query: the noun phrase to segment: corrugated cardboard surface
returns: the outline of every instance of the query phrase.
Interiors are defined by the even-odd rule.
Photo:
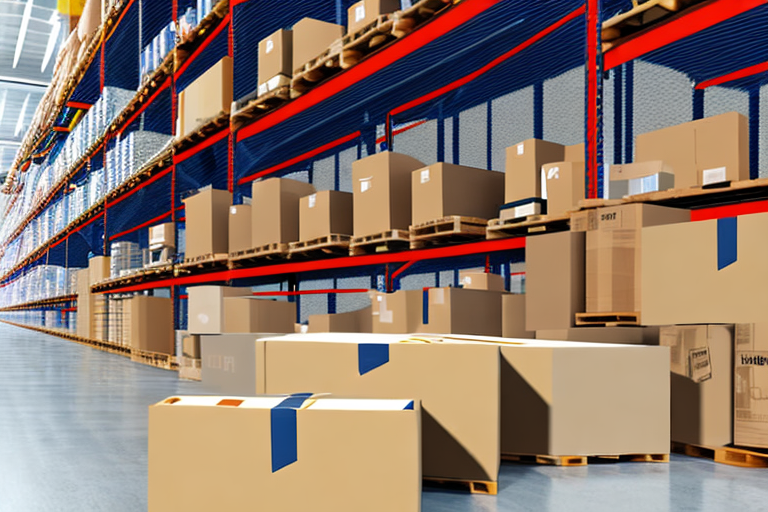
[[[224,297],[224,328],[222,332],[227,333],[248,333],[265,332],[286,333],[293,332],[296,319],[296,303],[292,302],[261,299],[250,297]]]
[[[319,315],[309,315],[308,320],[308,328],[307,332],[311,333],[328,332],[349,332],[368,333],[372,332],[372,308],[368,307],[355,311],[343,313]]]
[[[428,167],[414,171],[412,175],[412,223],[416,225],[453,215],[489,219],[497,217],[500,206],[503,204],[504,173],[444,163],[437,163]]]
[[[284,75],[291,78],[293,72],[293,65],[292,61],[293,49],[293,34],[291,30],[283,30],[281,29],[260,41],[258,45],[258,83],[261,85],[277,75]]]
[[[696,153],[696,166],[700,184],[704,184],[702,175],[709,170],[725,167],[725,180],[730,181],[748,180],[750,176],[749,163],[749,123],[746,117],[736,112],[731,112],[695,121]]]
[[[733,443],[733,325],[692,325],[688,326],[669,326],[660,328],[659,344],[670,347],[671,391],[671,439],[676,442],[715,447]]]
[[[562,341],[605,343],[648,345],[658,345],[659,329],[655,327],[642,327],[620,326],[618,327],[577,327],[569,329],[547,330],[536,331],[536,339]]]
[[[526,330],[531,331],[547,329],[567,329],[575,325],[575,313],[584,311],[585,301],[585,233],[563,232],[527,237],[526,246]]]
[[[218,334],[224,332],[225,319],[224,302],[224,297],[234,297],[251,296],[252,290],[247,287],[198,286],[197,286],[187,287],[188,299],[188,331],[193,334]]]
[[[502,326],[502,298],[503,292],[460,288],[449,288],[432,288],[428,290],[428,309],[426,313],[427,323],[419,326],[418,332],[448,334],[462,334],[488,336],[501,336]]]
[[[504,294],[502,297],[502,336],[506,338],[514,338],[527,339],[534,338],[535,333],[531,331],[526,331],[526,298],[525,294]]]
[[[734,381],[734,444],[741,446],[768,448],[768,388],[768,324],[763,322],[736,325],[735,332]]]
[[[128,304],[130,324],[130,334],[129,338],[131,347],[139,350],[173,355],[175,348],[173,312],[173,306],[172,299],[168,298],[137,295],[128,300]]]
[[[207,189],[185,199],[186,232],[186,258],[191,258],[213,254],[228,254],[228,226],[229,208],[232,203],[232,193],[223,190]]]
[[[321,191],[314,194],[301,198],[299,206],[299,237],[303,242],[335,234],[352,235],[353,227],[353,194],[339,191]]]
[[[411,223],[411,172],[424,167],[423,163],[409,156],[392,152],[381,152],[353,162],[352,167],[352,176],[354,200],[353,232],[355,237],[382,233],[393,229],[408,230]]]
[[[542,171],[546,177],[547,203],[547,214],[551,216],[558,216],[578,209],[579,201],[584,199],[584,162],[556,162],[542,166]]]
[[[376,335],[344,337],[336,335],[339,341],[334,343],[328,335],[292,335],[290,341],[266,340],[266,393],[290,393],[310,389],[320,393],[333,393],[343,396],[366,398],[415,398],[422,401],[422,464],[424,476],[496,481],[498,474],[500,449],[499,442],[499,352],[497,346],[442,343],[403,343],[396,341],[387,344],[389,361],[361,375],[359,369],[359,343],[383,343]]]
[[[183,99],[179,103],[179,112],[181,131],[179,137],[185,136],[207,121],[223,112],[229,113],[233,97],[233,66],[231,57],[224,57],[205,72],[182,91]]]
[[[315,193],[315,187],[310,184],[283,178],[271,178],[263,181],[257,181],[252,184],[252,233],[251,240],[253,247],[261,247],[268,244],[279,243],[285,244],[299,240],[299,204],[300,198]]]
[[[96,256],[89,259],[88,264],[88,280],[90,285],[93,285],[110,277],[110,268],[111,258],[108,256]]]
[[[195,359],[201,359],[200,336],[198,335],[194,335],[186,334],[182,339],[182,356],[185,357]]]
[[[419,512],[421,508],[420,413],[415,403],[415,410],[373,410],[376,406],[371,404],[366,410],[356,409],[354,405],[322,407],[331,399],[319,398],[313,403],[307,400],[296,412],[295,435],[296,461],[276,471],[271,467],[273,439],[280,441],[272,427],[272,407],[280,403],[282,397],[234,399],[234,403],[244,400],[239,406],[217,405],[223,397],[184,397],[174,404],[160,403],[149,408],[149,458],[148,511],[153,512],[180,510],[191,512],[262,510],[276,512],[319,511],[350,512]]]
[[[251,222],[252,218],[252,209],[251,205],[240,204],[242,205],[234,205],[230,207],[229,212],[228,248],[230,253],[234,253],[252,248],[251,241],[252,226]]]
[[[293,26],[292,31],[293,35],[292,48],[292,65],[294,70],[301,70],[303,65],[316,57],[322,53],[336,40],[340,38],[344,35],[344,27],[339,25],[309,18],[304,18]]]
[[[618,164],[610,166],[610,180],[612,181],[636,179],[662,172],[674,174],[673,169],[663,161],[656,160],[654,161],[645,161],[636,163]]]
[[[353,33],[363,28],[367,25],[375,21],[379,15],[391,13],[401,8],[400,0],[361,0],[351,6],[348,10],[348,21],[347,25],[348,29],[348,33]]]
[[[668,165],[675,176],[676,188],[689,188],[699,184],[696,168],[696,145],[694,129],[690,122],[638,135],[636,139],[635,162],[662,161]]]
[[[372,329],[373,333],[401,334],[415,332],[420,329],[423,321],[423,290],[399,290],[393,293],[387,293],[373,292],[372,297],[372,314],[373,324]]]
[[[250,333],[243,333],[239,334],[230,333],[217,335],[200,335],[201,361],[201,377],[206,389],[219,394],[238,396],[251,396],[265,393],[263,346],[259,345],[258,340],[267,337],[272,337],[280,334]]]
[[[505,203],[513,202],[527,199],[541,197],[541,168],[544,164],[566,160],[564,153],[565,149],[563,145],[536,139],[529,139],[506,148],[505,181]]]
[[[77,272],[77,293],[78,297],[76,317],[77,327],[77,335],[86,338],[91,338],[93,297],[90,291],[90,272],[88,268],[84,268]]]
[[[503,276],[496,274],[482,272],[461,270],[459,273],[459,281],[462,287],[466,289],[487,290],[505,292],[505,285]]]
[[[768,286],[768,236],[768,213],[739,216],[736,220],[737,230],[736,261],[718,271],[718,222],[733,222],[712,220],[643,228],[642,261],[642,322],[647,325],[663,325],[709,323],[747,323],[761,321],[768,310],[768,295],[764,292]]]

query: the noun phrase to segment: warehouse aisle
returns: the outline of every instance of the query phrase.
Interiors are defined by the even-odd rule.
[[[176,374],[136,364],[126,359],[43,334],[0,324],[0,512],[90,512],[94,511],[129,512],[146,510],[147,406],[170,395],[205,392],[200,384],[177,381]],[[707,461],[674,455],[671,464],[605,464],[579,468],[503,465],[500,480],[500,495],[493,497],[424,489],[423,512],[592,511],[639,510],[676,511],[768,510],[767,472],[718,465]]]

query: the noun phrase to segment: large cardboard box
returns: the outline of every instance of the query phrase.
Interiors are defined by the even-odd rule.
[[[689,188],[699,184],[696,168],[696,143],[694,130],[691,122],[654,131],[643,134],[637,135],[635,147],[635,162],[663,161],[670,169],[675,176],[675,183],[677,188]]]
[[[90,289],[90,272],[88,267],[77,271],[77,294],[78,296],[76,318],[77,328],[77,335],[84,338],[91,338],[93,298]]]
[[[407,336],[332,334],[297,334],[279,338],[259,340],[265,345],[266,394],[299,392],[308,389],[358,398],[409,397],[422,401],[422,467],[424,476],[468,480],[497,481],[499,466],[499,347],[489,345],[409,341]]]
[[[229,210],[228,243],[228,248],[230,253],[235,253],[247,250],[252,248],[251,240],[252,230],[252,208],[250,204],[232,205]]]
[[[461,270],[459,273],[459,281],[461,286],[466,289],[484,290],[504,292],[505,291],[505,284],[503,276],[487,272],[478,272],[474,270]]]
[[[586,211],[593,219],[589,219],[586,240],[586,312],[639,312],[641,304],[641,267],[642,227],[684,222],[690,221],[690,211],[646,204],[634,203],[619,206],[607,207]]]
[[[505,203],[509,203],[534,198],[542,198],[541,181],[541,168],[545,164],[566,160],[564,156],[564,146],[556,143],[535,139],[529,139],[506,148],[505,183]]]
[[[300,199],[299,208],[299,238],[303,241],[308,241],[334,234],[352,235],[353,229],[353,194],[345,192],[328,190],[315,193]]]
[[[415,332],[420,329],[423,322],[423,314],[424,292],[420,290],[399,290],[393,293],[372,292],[371,296],[372,306],[372,333],[399,334]]]
[[[149,458],[148,511],[153,512],[180,510],[191,512],[264,510],[283,512],[332,510],[336,512],[419,512],[421,503],[420,418],[419,404],[411,400],[352,400],[303,394],[298,396],[233,398],[211,396],[199,397],[172,397],[149,408]]]
[[[670,347],[671,393],[671,440],[682,443],[715,447],[733,443],[733,325],[693,325],[688,326],[667,326],[660,329],[659,345]]]
[[[542,330],[536,331],[535,335],[536,339],[559,341],[572,341],[596,343],[628,344],[643,345],[657,345],[659,337],[659,328],[653,327],[638,327],[628,326],[606,327],[589,327],[585,326],[568,329]]]
[[[562,232],[528,237],[526,243],[526,330],[533,331],[548,329],[567,329],[575,326],[575,313],[584,311],[585,297],[585,233]]]
[[[429,288],[428,293],[427,307],[423,314],[422,325],[418,328],[418,332],[496,336],[500,336],[502,329],[502,292],[472,289],[446,287],[448,288]]]
[[[148,242],[150,247],[176,247],[175,232],[175,222],[168,222],[149,227],[149,237]]]
[[[583,143],[573,145],[565,146],[564,149],[564,156],[563,160],[569,162],[585,162],[585,144]]]
[[[573,456],[640,454],[668,454],[670,445],[670,408],[669,348],[662,347],[490,338],[466,337],[465,343],[473,342],[499,346],[501,355],[501,452],[511,454]],[[462,341],[459,336],[447,336],[448,341]]]
[[[183,137],[192,132],[202,124],[222,113],[229,113],[233,99],[233,66],[231,57],[224,57],[184,89],[179,96],[179,102],[180,132],[177,137]]]
[[[361,0],[351,5],[348,10],[348,21],[347,26],[349,34],[353,34],[359,30],[372,23],[381,15],[391,13],[400,9],[401,5],[399,0]]]
[[[110,270],[111,258],[108,256],[96,256],[89,259],[88,266],[89,271],[88,276],[88,281],[90,286],[110,278]]]
[[[251,297],[224,297],[224,328],[223,333],[250,333],[263,332],[286,333],[293,332],[296,319],[296,302],[270,300]]]
[[[324,52],[335,41],[344,35],[344,27],[339,25],[310,18],[303,18],[292,27],[292,65],[295,72],[301,72],[304,65]]]
[[[260,41],[258,45],[258,75],[259,95],[275,88],[270,86],[269,82],[280,75],[289,79],[292,77],[293,71],[292,54],[293,56],[293,34],[291,30],[284,30],[282,29],[277,31]],[[267,90],[263,90],[265,86]]]
[[[194,286],[187,289],[188,297],[188,331],[192,334],[217,334],[225,332],[225,320],[224,297],[243,297],[252,295],[252,290],[247,287],[201,286]]]
[[[353,231],[355,237],[377,234],[392,230],[408,230],[411,224],[411,172],[424,167],[423,163],[409,156],[392,152],[381,152],[354,162],[352,166],[352,175],[354,200]]]
[[[768,267],[765,263],[768,259],[768,214],[762,213],[736,217],[643,228],[642,261],[642,320],[645,325],[664,325],[710,323],[748,323],[762,321],[768,308]]]
[[[173,355],[175,350],[175,341],[172,299],[168,298],[137,295],[128,300],[127,304],[130,327],[129,341],[132,348],[147,352],[152,352]]]
[[[502,297],[502,336],[506,338],[533,339],[535,335],[534,332],[526,330],[526,294],[504,294]]]
[[[412,172],[412,224],[417,225],[448,216],[461,216],[490,219],[498,215],[499,208],[503,203],[504,173],[445,163],[438,163]]]
[[[279,336],[279,333],[243,333],[239,334],[228,333],[215,335],[200,335],[201,363],[201,377],[206,389],[219,394],[237,396],[251,396],[264,392],[264,362],[263,345],[257,345],[256,341],[262,338]]]
[[[768,448],[768,378],[768,323],[762,322],[735,325],[734,384],[734,444],[740,446]]]
[[[368,307],[360,310],[343,313],[315,315],[309,315],[307,332],[311,333],[328,332],[363,333],[372,333],[372,308]]]
[[[194,359],[200,359],[201,355],[200,336],[196,335],[187,334],[182,337],[182,356],[187,358]]]
[[[726,181],[748,180],[750,176],[749,143],[749,123],[746,117],[736,112],[731,112],[695,121],[696,155],[696,166],[699,179],[699,184],[704,185]]]
[[[257,181],[252,184],[252,236],[251,242],[254,248],[276,243],[285,244],[299,240],[299,204],[300,198],[315,193],[314,185],[284,178],[271,178],[263,181]]]
[[[559,216],[578,209],[579,202],[585,198],[584,162],[557,162],[543,165],[542,169],[546,182],[547,214],[551,216]]]
[[[212,189],[206,189],[197,194],[184,199],[186,222],[186,259],[215,254],[228,254],[228,224],[229,208],[232,203],[232,194],[228,191]]]

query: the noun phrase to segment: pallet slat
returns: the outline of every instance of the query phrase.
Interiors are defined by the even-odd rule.
[[[576,313],[576,326],[614,326],[623,325],[636,326],[641,325],[640,312],[610,312],[606,313]]]
[[[423,479],[425,486],[443,488],[453,490],[460,490],[467,491],[473,494],[498,495],[498,483],[490,481],[479,481],[444,478],[425,477]]]
[[[520,463],[572,467],[585,466],[589,464],[617,462],[644,462],[665,463],[669,463],[669,454],[638,454],[604,455],[584,456],[580,455],[566,456],[542,455],[510,454],[502,454],[501,459],[504,461]]]
[[[410,247],[410,235],[409,231],[401,230],[390,230],[380,233],[353,238],[350,243],[350,255],[354,256],[379,253],[407,249]]]
[[[715,462],[735,466],[749,468],[768,468],[768,453],[750,450],[742,448],[724,446],[722,447],[711,447],[672,442],[672,451],[678,453],[689,456],[709,459]]]
[[[488,222],[487,233],[487,239],[491,240],[519,236],[525,236],[533,234],[541,234],[562,231],[566,231],[570,229],[570,215],[551,216],[545,215],[533,215],[522,219],[509,219],[505,220],[497,219],[493,219]]]

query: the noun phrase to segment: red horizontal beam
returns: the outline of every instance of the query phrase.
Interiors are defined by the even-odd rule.
[[[93,105],[81,102],[73,101],[67,101],[66,106],[70,108],[74,108],[84,110],[89,110],[92,106]]]
[[[162,92],[166,89],[170,87],[171,82],[171,78],[169,76],[164,82],[142,106],[126,121],[122,123],[122,125],[118,131],[118,133],[121,133],[147,109]]]
[[[109,237],[109,241],[111,241],[122,236],[129,234],[156,223],[165,218],[170,216],[172,212],[168,212],[153,218],[149,220],[134,227]]]
[[[254,292],[252,296],[294,296],[303,295],[326,294],[346,294],[350,293],[354,294],[359,293],[367,293],[371,290],[365,289],[322,289],[318,290],[285,291],[283,291]]]
[[[203,142],[177,155],[174,155],[173,160],[174,164],[178,164],[220,141],[229,136],[230,132],[229,128],[226,128],[214,135],[206,138]]]
[[[694,7],[691,11],[681,16],[659,25],[607,51],[604,56],[604,69],[609,70],[641,56],[690,36],[757,7],[767,4],[768,0],[717,0],[698,8]]]
[[[144,182],[136,186],[125,193],[119,196],[112,201],[107,203],[106,206],[108,208],[113,206],[121,202],[140,190],[146,187],[162,178],[167,175],[172,171],[173,167],[168,167],[151,178]]]
[[[404,127],[397,129],[392,132],[392,135],[395,136],[417,127],[426,123],[429,120],[423,120],[416,122]],[[377,144],[380,144],[386,141],[387,137],[385,134],[385,136],[379,137],[376,141]]]
[[[471,0],[459,3],[440,16],[419,28],[401,40],[396,42],[296,99],[238,131],[237,136],[238,142],[264,131],[342,92],[348,88],[394,63],[462,25],[503,0]]]
[[[122,12],[119,17],[114,26],[107,36],[106,36],[105,40],[108,40],[115,32],[130,8],[133,4],[135,0],[129,0],[128,4],[124,7]],[[102,51],[103,53],[103,48]]]
[[[368,255],[262,266],[230,270],[166,279],[123,287],[99,293],[119,293],[175,286],[201,284],[239,279],[280,275],[325,270],[330,270],[393,263],[457,257],[499,251],[521,249],[525,247],[526,241],[524,237],[512,238],[477,242],[430,249],[413,250],[394,253]]]
[[[701,221],[759,213],[768,212],[768,200],[757,201],[737,204],[698,209],[691,211],[691,221]]]
[[[701,82],[694,87],[699,90],[718,85],[730,82],[758,74],[768,72],[768,62],[763,63],[748,67],[725,75]]]
[[[179,69],[174,73],[174,79],[178,80],[181,75],[185,72],[188,67],[223,30],[228,27],[230,20],[230,14],[227,14],[221,21],[217,27],[211,32],[194,52],[190,55]]]

